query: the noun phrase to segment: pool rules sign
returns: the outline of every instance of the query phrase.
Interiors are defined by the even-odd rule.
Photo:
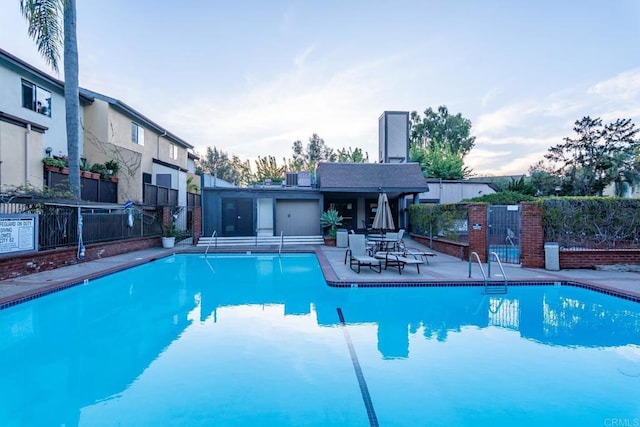
[[[37,251],[38,221],[37,215],[21,214],[4,214],[0,216],[0,255],[12,254]]]

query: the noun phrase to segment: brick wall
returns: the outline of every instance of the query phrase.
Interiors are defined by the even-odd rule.
[[[438,238],[433,239],[433,242],[430,241],[429,237],[411,233],[410,234],[413,240],[425,246],[433,248],[435,251],[463,259],[464,260],[468,260],[469,254],[469,244]]]
[[[635,250],[631,249],[625,250],[613,249],[611,250],[560,250],[559,257],[561,269],[574,268],[592,268],[597,265],[640,264],[640,250]]]
[[[15,256],[8,256],[0,259],[0,280],[4,280],[17,277],[44,271],[52,270],[59,267],[70,265],[144,249],[161,246],[161,240],[157,237],[149,237],[145,238],[138,238],[86,245],[85,259],[81,260],[77,258],[77,247],[62,248]]]
[[[196,245],[202,232],[202,208],[199,206],[195,206],[192,213],[193,215],[193,244]]]
[[[522,228],[520,237],[521,247],[520,257],[522,266],[530,268],[544,268],[545,264],[544,245],[544,233],[542,221],[542,204],[534,202],[523,202],[521,205],[521,224]]]
[[[468,222],[469,244],[469,253],[476,252],[482,262],[487,262],[487,204],[468,204]]]

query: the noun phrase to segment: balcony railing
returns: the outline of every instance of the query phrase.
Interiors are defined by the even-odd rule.
[[[118,183],[105,180],[81,177],[81,199],[85,201],[104,203],[117,203]],[[45,179],[45,184],[51,189],[67,189],[69,176],[68,174],[46,170],[44,175]]]
[[[150,184],[144,184],[143,191],[143,202],[145,205],[164,206],[178,206],[178,190],[173,189],[166,187],[158,186]]]

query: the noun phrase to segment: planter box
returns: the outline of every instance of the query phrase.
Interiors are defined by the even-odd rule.
[[[336,238],[329,237],[325,236],[323,236],[325,246],[336,246]]]
[[[175,245],[175,237],[162,237],[162,244],[163,248],[173,248]]]

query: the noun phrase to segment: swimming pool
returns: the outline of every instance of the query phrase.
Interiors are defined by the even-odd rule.
[[[0,419],[3,425],[130,426],[287,425],[349,426],[486,425],[613,425],[612,420],[636,421],[640,415],[640,304],[571,286],[512,286],[506,295],[483,296],[479,287],[391,288],[332,288],[326,285],[314,255],[299,254],[282,256],[175,255],[0,311]]]

